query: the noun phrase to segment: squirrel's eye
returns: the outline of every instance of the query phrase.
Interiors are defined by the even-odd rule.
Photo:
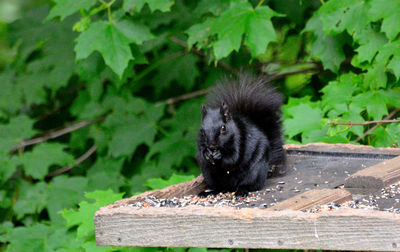
[[[226,131],[226,126],[224,125],[222,125],[220,129],[221,134],[224,134]]]

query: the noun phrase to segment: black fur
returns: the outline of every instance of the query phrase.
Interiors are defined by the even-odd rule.
[[[250,75],[242,74],[237,80],[227,79],[213,88],[207,100],[207,106],[202,106],[202,124],[198,136],[198,147],[197,156],[205,181],[214,192],[227,191],[235,191],[239,194],[245,194],[250,191],[254,191],[262,189],[268,174],[273,175],[285,173],[285,153],[283,149],[281,114],[282,96],[262,78],[256,78]]]

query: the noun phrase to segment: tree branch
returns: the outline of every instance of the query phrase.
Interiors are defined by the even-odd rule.
[[[200,96],[204,95],[210,91],[210,88],[209,88],[199,90],[189,93],[185,94],[175,97],[170,98],[164,101],[160,101],[155,104],[157,106],[164,104],[171,105],[180,101],[182,101],[194,98]]]
[[[182,56],[188,53],[182,50],[176,53],[170,55],[164,58],[163,58],[152,64],[148,67],[142,71],[135,77],[134,76],[134,81],[136,82],[140,80],[146,76],[151,72],[157,68],[161,65],[174,59]]]
[[[378,124],[392,123],[396,123],[400,122],[400,118],[399,120],[384,120],[370,121],[366,121],[361,123],[345,122],[333,122],[327,123],[330,125],[348,125],[352,126],[361,125]]]
[[[356,142],[360,142],[362,139],[363,138],[370,134],[373,131],[381,125],[380,123],[376,125],[371,128],[364,133],[363,137],[358,136],[358,138],[354,141]],[[400,113],[400,107],[397,108],[390,113],[389,115],[384,118],[384,120],[388,120],[395,116],[399,111]]]
[[[89,158],[92,154],[96,152],[97,148],[98,147],[94,144],[92,147],[76,160],[75,164],[70,164],[52,172],[51,172],[45,176],[48,177],[53,177],[64,173],[70,170],[84,161]]]
[[[26,147],[27,146],[34,145],[48,140],[53,139],[72,132],[78,130],[87,126],[104,120],[105,118],[106,117],[102,117],[97,119],[84,121],[70,125],[70,126],[53,131],[48,132],[41,136],[27,140],[23,140],[17,145],[12,148],[9,152],[11,154],[20,149],[22,149]]]

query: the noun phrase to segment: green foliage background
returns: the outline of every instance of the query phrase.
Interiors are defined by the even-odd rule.
[[[131,251],[182,250],[186,249],[118,248],[95,247],[93,214],[99,207],[138,193],[187,180],[200,173],[195,159],[196,135],[200,123],[199,108],[204,98],[192,94],[202,94],[220,78],[243,71],[270,75],[287,98],[283,109],[286,143],[328,142],[333,143],[361,143],[376,146],[397,146],[400,139],[400,124],[384,124],[376,126],[330,126],[328,122],[360,122],[398,117],[400,102],[400,0],[331,0],[327,1],[275,0],[266,1],[240,0],[82,0],[78,1],[60,0],[0,1],[0,251]]]

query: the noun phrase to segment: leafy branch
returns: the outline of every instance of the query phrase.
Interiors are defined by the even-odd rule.
[[[354,141],[356,142],[360,142],[362,139],[363,138],[370,134],[372,132],[379,127],[380,123],[376,125],[367,130],[363,135],[363,137],[359,137]],[[398,113],[400,112],[400,107],[397,108],[390,113],[389,115],[384,118],[384,120],[388,120],[390,119]]]
[[[103,117],[93,120],[82,121],[60,129],[58,130],[52,130],[48,132],[45,133],[41,136],[26,140],[22,140],[19,144],[13,147],[9,152],[11,154],[18,150],[24,149],[24,148],[28,146],[37,144],[53,139],[80,129],[90,125],[104,120],[105,118],[106,117]]]
[[[91,148],[90,148],[81,156],[77,159],[76,160],[74,164],[70,164],[52,172],[51,172],[45,176],[47,177],[53,177],[64,173],[70,170],[81,163],[87,159],[93,154],[95,153],[97,149],[97,145],[94,144]]]
[[[332,125],[348,125],[352,126],[361,125],[378,124],[395,123],[399,123],[400,121],[400,120],[396,119],[394,120],[382,120],[370,121],[366,121],[361,123],[347,122],[330,122],[327,124]]]

